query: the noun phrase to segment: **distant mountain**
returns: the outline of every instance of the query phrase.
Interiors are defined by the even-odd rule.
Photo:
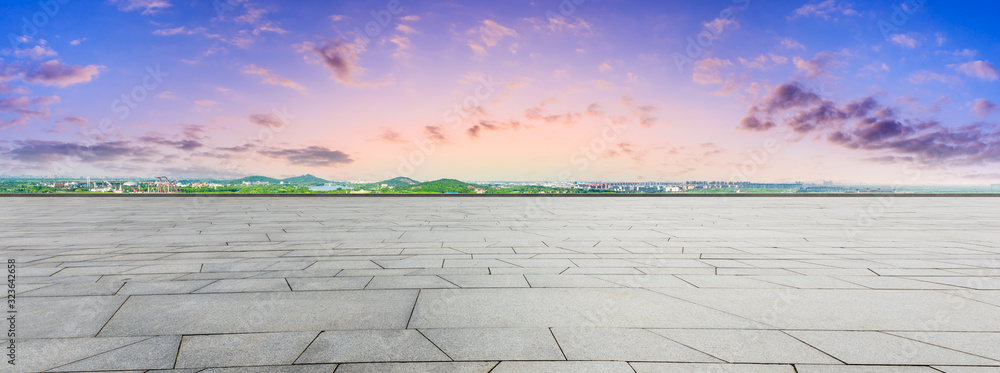
[[[256,183],[257,182],[268,182],[272,184],[280,184],[281,180],[263,176],[249,176],[246,177],[230,181],[230,183],[235,184],[241,184],[244,182]]]
[[[309,174],[300,176],[288,178],[282,180],[287,184],[298,185],[322,185],[327,183],[330,181]]]
[[[442,179],[438,180],[422,183],[408,187],[400,187],[396,189],[407,190],[418,193],[475,193],[475,189],[485,189],[485,187],[460,181],[453,179]]]
[[[374,184],[380,185],[384,184],[395,187],[398,186],[416,185],[421,183],[411,178],[405,177],[397,177],[395,178],[376,183]]]

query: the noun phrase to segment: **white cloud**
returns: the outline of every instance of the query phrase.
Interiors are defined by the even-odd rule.
[[[788,38],[781,40],[781,46],[787,49],[806,49],[806,47],[801,43],[789,38]]]
[[[919,71],[910,75],[909,81],[914,84],[923,84],[935,81],[946,84],[952,85],[960,82],[958,78],[954,76],[949,76],[927,71]]]
[[[478,39],[469,42],[468,44],[477,55],[483,56],[487,54],[486,48],[496,46],[499,42],[508,37],[516,39],[519,37],[517,32],[509,28],[503,26],[491,20],[484,20],[480,26],[471,29],[467,32]]]
[[[955,68],[958,72],[966,75],[972,77],[987,81],[995,81],[1000,79],[1000,74],[995,66],[988,62],[980,60],[966,63],[959,65]]]
[[[891,34],[890,37],[890,41],[895,44],[901,46],[905,48],[912,49],[919,47],[922,43],[916,38],[920,35],[912,34],[908,35],[904,34]]]
[[[791,15],[787,17],[790,20],[803,17],[819,17],[825,19],[837,19],[838,15],[849,16],[856,16],[861,14],[847,5],[838,4],[837,0],[824,0],[823,2],[807,4],[795,10]]]
[[[805,72],[808,78],[814,78],[826,75],[829,69],[842,67],[846,64],[841,60],[841,57],[849,56],[850,52],[846,50],[838,52],[821,52],[814,55],[813,59],[805,60],[799,57],[794,57],[794,65],[800,70]]]
[[[157,13],[173,5],[167,0],[111,0],[112,3],[117,4],[120,10],[125,11],[132,11],[141,10],[143,15],[148,15]]]
[[[288,79],[283,79],[267,70],[252,64],[243,68],[242,72],[246,74],[260,76],[265,83],[282,86],[294,89],[301,93],[306,93],[307,89],[298,83]]]
[[[694,71],[692,79],[696,82],[702,84],[716,84],[724,82],[718,69],[734,65],[731,61],[717,58],[709,58],[695,62],[694,67]]]
[[[39,59],[47,57],[54,57],[58,54],[53,50],[45,45],[38,45],[34,47],[29,49],[20,49],[15,51],[15,56],[24,58],[24,57],[36,59]]]

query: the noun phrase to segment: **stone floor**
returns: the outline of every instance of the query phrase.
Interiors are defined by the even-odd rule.
[[[243,198],[40,198],[0,197],[0,252],[17,260],[17,366],[3,371],[354,372],[848,372],[1000,372],[1000,198],[637,198],[439,197],[339,198],[265,197]]]

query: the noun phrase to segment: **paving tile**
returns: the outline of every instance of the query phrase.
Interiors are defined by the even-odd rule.
[[[669,363],[640,363],[631,363],[635,373],[702,373],[706,372],[715,373],[796,373],[795,368],[791,365],[745,364],[715,364]]]
[[[319,363],[379,362],[424,361],[451,361],[448,357],[416,330],[406,329],[402,330],[371,330],[327,331],[320,334],[316,339],[302,354],[296,362],[300,364]]]
[[[751,276],[752,279],[767,282],[773,283],[789,287],[801,289],[863,289],[864,287],[856,284],[825,276]]]
[[[839,361],[814,348],[779,331],[771,330],[736,330],[714,329],[653,329],[652,332],[730,363],[766,363],[771,364],[792,363],[841,364]]]
[[[297,365],[275,366],[239,367],[215,368],[200,370],[197,373],[332,373],[339,370],[338,364],[312,364],[308,365]]]
[[[101,332],[101,336],[174,335],[273,332],[304,330],[320,330],[404,328],[411,311],[417,294],[416,290],[360,291],[241,293],[132,296],[107,324]]]
[[[494,259],[448,259],[444,261],[444,267],[449,268],[474,267],[502,268],[503,267],[516,267],[515,265],[502,261]]]
[[[774,283],[757,280],[744,276],[728,276],[706,275],[676,275],[675,276],[699,288],[716,288],[739,289],[774,288],[787,288],[787,286]]]
[[[369,260],[360,261],[358,260],[337,260],[333,261],[321,261],[317,262],[304,271],[315,271],[335,269],[381,269],[381,267]]]
[[[520,275],[441,275],[442,278],[462,288],[507,288],[530,287],[524,276]]]
[[[795,366],[798,373],[940,373],[931,367],[921,366],[876,366],[878,365],[862,366],[834,365],[805,365],[799,364]]]
[[[270,267],[274,263],[265,262],[261,263],[208,263],[203,265],[200,271],[204,273],[213,272],[243,272],[260,271]]]
[[[1000,366],[1000,333],[962,332],[888,332],[890,334],[923,342],[934,345],[956,350],[991,359],[997,360]]]
[[[334,290],[346,290],[350,289],[357,290],[364,289],[367,284],[372,280],[372,277],[301,277],[297,278],[293,277],[288,277],[287,281],[293,291],[311,291]]]
[[[616,284],[627,287],[648,288],[693,288],[694,286],[672,275],[594,275],[593,277]]]
[[[956,287],[948,285],[916,280],[903,277],[881,276],[840,276],[839,279],[873,289],[888,290],[925,290],[948,289],[956,289]]]
[[[17,341],[17,349],[26,353],[19,353],[16,367],[13,371],[34,372],[45,371],[93,356],[142,341],[148,337],[114,337],[112,338],[77,338],[55,339],[22,339]]]
[[[722,362],[717,359],[704,353],[700,352],[643,329],[609,328],[554,328],[553,332],[568,360],[599,360],[632,361],[691,362]]]
[[[941,372],[948,373],[996,373],[1000,372],[1000,367],[983,367],[961,366],[935,366],[933,367]]]
[[[55,284],[31,291],[24,291],[20,295],[24,297],[49,297],[72,296],[114,295],[120,290],[125,283],[115,282],[110,282],[106,283],[82,283],[60,284]]]
[[[967,354],[878,332],[836,331],[789,331],[787,333],[848,364],[891,365],[989,365],[1000,364],[1000,362]]]
[[[502,361],[490,373],[542,372],[553,373],[634,373],[634,370],[625,362],[591,362],[573,361],[535,362],[513,361]]]
[[[960,302],[960,298],[939,291],[921,290],[853,290],[831,289],[655,289],[655,291],[749,319],[761,324],[781,329],[834,330],[911,330],[930,320],[936,320],[935,328],[941,330],[1000,331],[1000,320],[990,315],[998,311],[997,307],[975,302]],[[942,314],[951,315],[946,318],[938,318]],[[908,311],[899,312],[900,308]]]
[[[590,327],[594,326],[617,327],[730,327],[737,328],[747,325],[746,320],[664,296],[647,290],[637,289],[534,289],[430,289],[422,291],[410,322],[409,328],[553,327]]]
[[[423,372],[430,373],[489,373],[499,362],[450,362],[448,363],[359,363],[343,364],[338,368],[337,372],[342,373],[419,373]]]
[[[29,297],[19,298],[17,304],[18,312],[17,333],[24,338],[59,338],[94,337],[105,323],[126,300],[125,296],[77,296],[75,297]]]
[[[585,275],[524,275],[530,286],[534,288],[613,288],[622,286],[611,282],[602,280],[596,277]]]
[[[111,370],[123,370],[168,369],[173,367],[177,349],[181,341],[181,336],[159,336],[150,338],[62,366],[49,370],[55,372],[78,371]]]
[[[213,280],[194,280],[190,281],[164,281],[142,282],[128,282],[118,291],[117,295],[141,295],[164,294],[186,294],[202,288],[214,282]]]
[[[438,276],[375,276],[368,284],[366,289],[422,289],[445,288],[458,288],[455,284],[449,282]]]
[[[420,329],[422,333],[451,358],[456,361],[497,360],[563,360],[564,356],[548,328],[480,328],[478,329]]]
[[[589,267],[585,268],[571,267],[560,273],[564,275],[641,275],[645,274],[641,270],[636,268],[614,267]]]
[[[199,289],[194,293],[242,293],[291,291],[286,280],[282,278],[276,279],[230,279],[218,280],[209,285]]]
[[[268,333],[201,335],[183,337],[176,363],[176,368],[234,367],[239,366],[287,365],[293,363],[319,333],[313,332],[299,332],[295,333]]]
[[[152,265],[142,266],[137,268],[122,272],[124,274],[151,274],[174,273],[193,273],[200,272],[202,265],[200,264],[179,264],[175,265]]]

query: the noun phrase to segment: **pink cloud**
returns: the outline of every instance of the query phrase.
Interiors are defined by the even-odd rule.
[[[972,77],[987,81],[995,81],[1000,79],[1000,75],[996,67],[990,63],[985,61],[974,61],[959,65],[955,68],[958,72],[966,75]]]
[[[25,73],[24,78],[25,82],[30,83],[36,83],[48,86],[53,86],[64,87],[75,84],[89,82],[100,73],[104,66],[93,65],[83,66],[78,66],[65,64],[57,60],[51,60],[40,64],[35,68]]]
[[[985,99],[978,99],[973,102],[971,111],[975,114],[981,117],[985,117],[997,112],[1000,108],[997,104]]]
[[[132,11],[141,10],[143,15],[148,15],[157,13],[172,6],[171,1],[163,0],[111,0],[112,3],[118,4],[120,11]]]

